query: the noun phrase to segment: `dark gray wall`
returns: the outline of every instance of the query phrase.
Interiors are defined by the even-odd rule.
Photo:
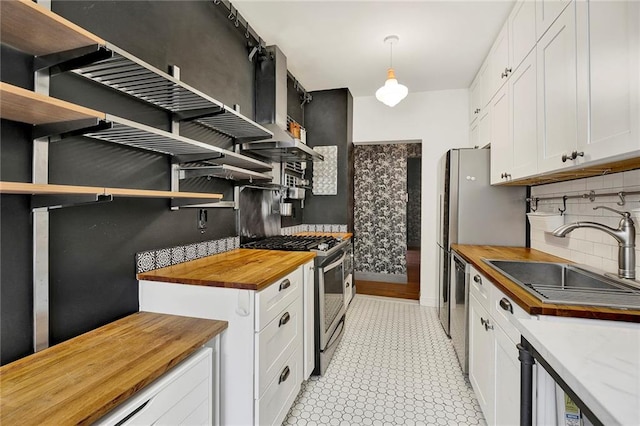
[[[334,89],[312,92],[313,100],[305,106],[305,126],[307,130],[307,142],[310,147],[338,145],[338,193],[334,196],[314,196],[309,190],[305,202],[305,206],[303,214],[303,223],[314,224],[347,224],[349,229],[353,231],[353,141],[352,132],[353,110],[353,99],[348,89]],[[309,176],[313,176],[313,165],[309,163]]]
[[[50,337],[53,345],[138,310],[134,255],[139,251],[235,235],[235,212],[230,209],[209,209],[209,227],[204,235],[197,230],[197,209],[169,210],[169,200],[124,198],[109,203],[73,207],[52,211],[50,215]],[[253,116],[254,65],[248,61],[244,37],[233,26],[222,11],[211,2],[197,1],[80,1],[60,2],[53,0],[54,11],[164,71],[171,64],[179,65],[185,82],[229,105],[240,104],[243,115]],[[0,253],[2,257],[0,267],[1,324],[0,363],[5,364],[32,352],[32,265],[30,196],[2,195],[0,199]],[[169,169],[170,157],[84,138],[73,138],[50,144],[50,183],[115,186],[165,190],[170,188]],[[168,114],[126,96],[114,93],[68,74],[52,78],[51,95],[165,129],[170,128]],[[2,120],[0,178],[11,181],[31,181],[31,139],[29,126]],[[2,80],[27,88],[33,88],[32,59],[3,46],[0,56]],[[225,193],[225,198],[232,196],[232,185],[223,181],[199,179],[182,184],[181,190],[213,191]],[[216,144],[227,147],[233,142],[224,138]]]

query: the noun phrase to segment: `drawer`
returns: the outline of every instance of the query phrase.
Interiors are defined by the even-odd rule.
[[[298,268],[283,278],[278,280],[264,289],[256,293],[255,303],[256,303],[255,331],[260,331],[275,318],[284,308],[290,304],[301,295],[303,273],[302,268]]]
[[[505,332],[512,342],[516,344],[520,342],[520,333],[515,325],[515,321],[519,319],[528,319],[533,318],[510,298],[507,296],[499,289],[496,286],[492,285],[491,292],[491,306],[489,313],[494,320]]]
[[[490,301],[489,303],[490,295],[490,290],[493,284],[472,265],[469,264],[469,281],[470,293],[475,296],[478,302],[489,312]]]
[[[300,345],[291,355],[281,367],[277,375],[268,386],[262,397],[255,401],[255,423],[261,425],[281,425],[284,419],[300,390],[301,379],[302,353]]]
[[[163,419],[175,419],[182,420],[187,418],[198,411],[202,412],[202,403],[205,407],[207,423],[211,423],[212,395],[212,350],[208,348],[202,348],[193,355],[144,388],[114,410],[99,420],[96,424],[101,425],[129,425],[152,424]]]
[[[256,383],[254,387],[255,391],[254,399],[260,398],[274,378],[280,374],[286,360],[292,352],[301,346],[303,341],[302,334],[303,325],[302,310],[302,298],[298,298],[283,310],[261,331],[255,334],[256,343],[255,347],[256,352],[255,356],[256,370],[255,379]]]

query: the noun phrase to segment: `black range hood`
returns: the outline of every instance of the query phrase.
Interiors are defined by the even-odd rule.
[[[287,126],[287,71],[286,58],[277,46],[267,46],[266,51],[266,58],[260,61],[256,73],[256,121],[273,133],[273,137],[267,140],[245,143],[241,145],[242,151],[262,156],[276,162],[290,162],[320,160],[325,160],[322,156],[285,130]]]

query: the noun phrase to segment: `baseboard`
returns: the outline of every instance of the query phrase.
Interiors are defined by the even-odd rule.
[[[429,297],[421,297],[420,300],[420,305],[424,306],[433,307],[438,307],[438,300],[437,298]]]
[[[407,284],[407,274],[387,274],[381,273],[363,272],[359,272],[354,272],[354,277],[356,280],[369,281],[404,284]]]

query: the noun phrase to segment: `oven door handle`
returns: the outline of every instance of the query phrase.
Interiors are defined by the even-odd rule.
[[[325,273],[326,272],[327,272],[342,264],[346,256],[346,253],[344,253],[339,260],[338,260],[323,268]]]

